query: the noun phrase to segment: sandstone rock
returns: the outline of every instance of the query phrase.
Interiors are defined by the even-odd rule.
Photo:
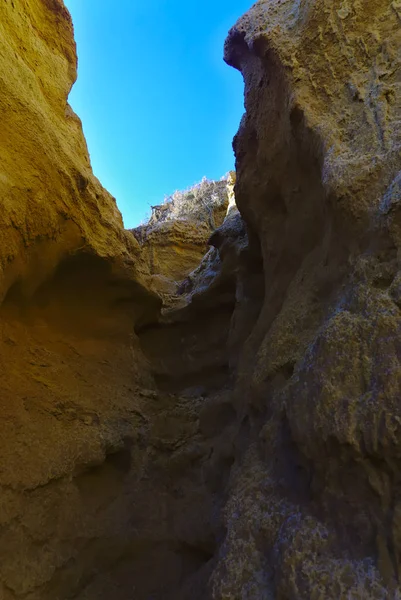
[[[50,276],[62,261],[76,255],[85,253],[111,259],[122,266],[127,263],[131,271],[140,270],[141,261],[132,259],[139,254],[138,244],[123,230],[121,216],[112,197],[101,186],[92,173],[86,144],[79,119],[68,104],[67,97],[76,78],[76,56],[71,19],[61,0],[31,0],[24,4],[6,1],[0,7],[0,48],[2,64],[0,106],[2,133],[0,148],[1,171],[0,190],[2,201],[2,229],[0,253],[0,294],[3,299],[12,286],[18,287],[23,295],[30,295]]]
[[[258,1],[230,32],[226,46],[226,60],[244,74],[246,112],[234,143],[237,160],[236,201],[248,228],[250,243],[260,244],[265,288],[261,311],[240,355],[233,398],[242,423],[248,423],[248,451],[231,476],[231,499],[226,509],[227,535],[213,579],[213,598],[234,598],[240,588],[242,598],[399,598],[399,554],[395,506],[399,503],[397,422],[401,417],[398,399],[400,390],[399,311],[395,303],[399,268],[398,175],[400,168],[400,64],[401,32],[396,3],[367,2],[363,4],[314,0],[305,3]]]
[[[71,19],[61,0],[3,1],[0,6],[0,110],[2,129],[0,140],[0,194],[2,205],[0,250],[0,453],[0,597],[5,600],[62,600],[73,597],[90,600],[151,596],[165,586],[174,591],[209,557],[213,527],[207,519],[210,495],[204,491],[199,475],[184,483],[194,454],[183,452],[189,438],[196,438],[198,401],[159,393],[133,329],[156,319],[162,302],[150,289],[155,287],[137,241],[124,227],[114,201],[93,175],[79,119],[67,104],[67,97],[76,76],[76,58]],[[195,524],[194,513],[206,523],[201,529]],[[170,479],[169,462],[177,463]],[[209,450],[200,445],[198,456]],[[181,517],[173,515],[179,504]]]
[[[224,221],[229,202],[233,203],[232,194],[232,174],[225,179],[216,182],[204,179],[201,183],[184,192],[177,192],[162,205],[152,207],[152,216],[147,223],[131,231],[141,245],[142,251],[152,274],[160,274],[174,281],[179,282],[197,267],[207,249],[207,243],[211,233]]]
[[[208,204],[193,215],[193,203],[158,206],[148,226],[125,233],[114,201],[93,177],[80,124],[66,103],[77,64],[70,17],[60,0],[28,0],[23,3],[6,1],[0,6],[1,112],[5,135],[0,140],[0,187],[4,210],[1,242],[0,373],[0,596],[6,600],[128,600],[339,599],[400,599],[400,422],[401,325],[400,210],[400,12],[397,2],[326,0],[259,0],[230,32],[225,59],[244,74],[246,112],[235,140],[237,175],[233,200],[234,176],[224,183],[223,198],[214,215]]]

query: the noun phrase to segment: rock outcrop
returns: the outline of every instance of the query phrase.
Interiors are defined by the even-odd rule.
[[[167,199],[163,204],[152,207],[152,214],[148,222],[131,231],[140,244],[144,257],[152,275],[160,276],[171,281],[179,282],[198,266],[208,247],[208,240],[215,229],[221,225],[226,215],[230,197],[233,193],[233,173],[219,181],[210,181],[205,178],[198,184],[183,192],[177,192]]]
[[[227,534],[212,581],[214,598],[234,598],[241,588],[243,598],[399,598],[400,541],[399,496],[400,348],[400,316],[397,294],[400,265],[399,214],[401,41],[400,14],[397,2],[281,1],[259,1],[231,31],[226,44],[226,60],[244,74],[246,112],[234,143],[237,160],[236,202],[248,226],[249,241],[259,247],[263,263],[264,297],[259,316],[239,358],[233,397],[239,419],[248,433],[249,444],[232,473],[225,516]]]
[[[127,233],[113,199],[93,176],[81,125],[66,101],[77,72],[71,19],[61,0],[5,0],[0,7],[1,92],[0,187],[2,210],[0,249],[0,404],[0,598],[6,600],[124,600],[389,599],[401,598],[400,576],[401,270],[400,266],[401,222],[401,9],[399,2],[330,0],[259,0],[229,33],[224,57],[245,76],[245,114],[234,142],[237,163],[236,206],[225,181],[220,184],[215,215],[208,205],[189,220],[182,204],[157,207],[149,225]]]
[[[62,261],[80,253],[85,253],[112,260],[117,264],[129,263],[131,271],[140,267],[140,260],[133,260],[133,256],[139,255],[138,246],[129,234],[123,231],[121,216],[112,197],[101,186],[92,173],[86,144],[79,119],[68,104],[67,97],[76,78],[76,56],[71,19],[61,0],[30,0],[22,3],[5,0],[0,7],[1,81],[0,107],[2,126],[0,153],[2,171],[0,190],[2,201],[2,234],[0,244],[0,294],[3,299],[12,287],[20,289],[22,295],[31,295],[55,270]]]
[[[60,0],[3,1],[0,6],[0,109],[2,132],[0,139],[0,195],[2,206],[0,246],[0,454],[0,599],[49,600],[149,597],[156,586],[176,589],[184,577],[196,570],[210,550],[185,542],[184,525],[192,509],[199,517],[207,507],[195,476],[181,493],[177,487],[190,458],[178,457],[174,468],[169,460],[174,450],[181,447],[196,425],[194,408],[185,409],[189,401],[155,392],[155,383],[133,329],[156,319],[162,302],[151,289],[152,279],[135,237],[123,230],[121,217],[114,200],[93,176],[79,119],[68,106],[67,97],[76,76],[76,57],[71,18]],[[179,504],[183,524],[168,517]],[[207,527],[201,532],[208,543]]]

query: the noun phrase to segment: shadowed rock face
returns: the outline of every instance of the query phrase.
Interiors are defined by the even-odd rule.
[[[116,204],[92,174],[80,123],[66,102],[77,73],[71,19],[61,0],[5,0],[0,6],[0,111],[4,135],[0,136],[0,196],[2,204],[0,247],[0,598],[6,600],[181,600],[400,598],[401,506],[400,460],[401,386],[400,154],[401,12],[398,1],[268,0],[257,2],[230,32],[226,45],[226,61],[244,73],[246,111],[234,142],[237,163],[236,208],[230,200],[227,216],[203,224],[211,247],[194,271],[195,257],[170,265],[160,248],[174,254],[176,219],[167,219],[168,237],[156,236],[165,226],[134,234],[124,231]],[[180,250],[185,251],[186,232],[178,225]]]
[[[235,597],[235,589],[242,588],[242,598],[377,598],[398,597],[400,542],[398,537],[400,492],[399,482],[400,358],[400,311],[394,294],[399,277],[398,184],[400,165],[400,16],[396,3],[299,2],[259,2],[233,27],[226,44],[226,60],[244,74],[246,112],[234,142],[237,161],[236,201],[252,236],[261,247],[265,293],[262,309],[239,359],[234,396],[238,414],[250,431],[248,448],[243,457],[244,465],[233,470],[225,516],[227,535],[213,580],[214,597]]]

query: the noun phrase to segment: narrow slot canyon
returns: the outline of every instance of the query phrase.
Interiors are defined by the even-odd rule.
[[[401,598],[401,435],[401,207],[401,10],[396,2],[325,0],[259,0],[228,32],[223,58],[244,77],[245,113],[233,142],[237,169],[219,181],[206,180],[153,209],[149,221],[133,229],[125,229],[115,201],[93,174],[80,120],[66,102],[78,70],[72,20],[62,0],[4,0],[0,5],[0,116],[0,197],[2,202],[0,266],[0,600],[380,600]]]

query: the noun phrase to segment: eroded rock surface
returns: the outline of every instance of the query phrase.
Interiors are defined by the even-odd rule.
[[[175,590],[213,554],[213,526],[208,517],[200,530],[196,524],[204,513],[209,516],[209,497],[196,474],[187,475],[187,468],[203,448],[184,453],[187,438],[196,443],[198,398],[187,399],[159,392],[133,329],[156,319],[162,302],[154,292],[150,272],[135,238],[123,229],[121,216],[113,199],[93,176],[80,122],[66,101],[76,75],[76,58],[71,19],[61,0],[3,1],[0,6],[1,113],[0,160],[1,235],[0,240],[0,452],[0,599],[44,600],[134,598]],[[171,516],[180,504],[181,521]]]
[[[162,278],[176,282],[180,281],[196,268],[207,250],[209,237],[215,229],[221,225],[226,215],[230,199],[233,194],[233,173],[219,181],[211,181],[204,179],[198,184],[183,192],[177,192],[160,205],[152,207],[152,214],[148,222],[131,231],[141,245],[142,253],[149,267],[151,274],[157,276],[160,282],[159,288],[162,289]]]
[[[398,423],[400,419],[400,313],[394,294],[399,276],[398,175],[400,169],[401,31],[397,3],[314,1],[302,2],[258,2],[232,30],[226,43],[226,60],[244,74],[246,112],[234,143],[237,159],[237,204],[248,226],[250,239],[258,239],[262,255],[265,293],[262,309],[240,357],[234,396],[238,414],[250,433],[248,449],[243,456],[244,466],[233,469],[225,518],[228,532],[213,579],[214,598],[234,598],[239,588],[243,598],[399,598],[399,462]]]
[[[261,0],[231,29],[226,46],[226,60],[244,73],[246,113],[234,142],[237,164],[236,207],[228,189],[215,215],[199,213],[195,218],[202,240],[194,239],[194,223],[173,206],[158,208],[148,227],[126,233],[113,199],[94,178],[80,124],[66,101],[77,72],[71,20],[61,0],[6,0],[0,5],[1,113],[4,136],[0,137],[1,240],[0,373],[0,598],[7,600],[223,600],[400,599],[401,505],[400,468],[401,378],[400,159],[401,9],[398,2],[329,0]]]

